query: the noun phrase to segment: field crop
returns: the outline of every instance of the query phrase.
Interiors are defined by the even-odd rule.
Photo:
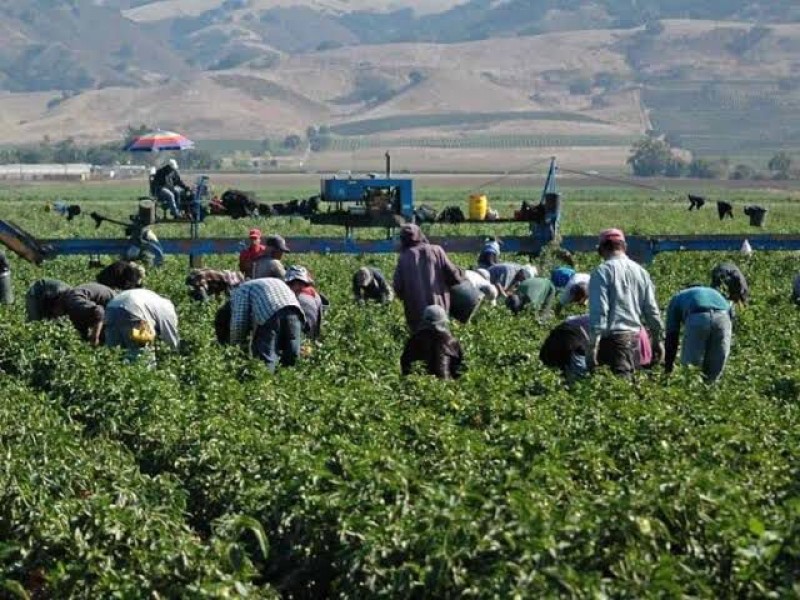
[[[707,387],[696,371],[680,369],[669,379],[657,368],[629,384],[602,373],[569,389],[537,359],[547,328],[528,313],[513,318],[504,308],[482,307],[472,324],[452,326],[465,351],[469,370],[459,382],[442,382],[420,375],[400,378],[399,359],[405,332],[400,304],[360,309],[349,299],[349,275],[367,262],[391,273],[396,257],[292,255],[289,261],[308,266],[332,304],[321,345],[298,366],[270,376],[262,365],[213,342],[214,304],[192,304],[183,285],[186,258],[168,258],[165,268],[149,273],[147,286],[175,300],[181,320],[181,352],[158,352],[158,370],[122,363],[117,352],[85,346],[65,321],[24,324],[22,303],[0,309],[0,545],[0,596],[91,597],[397,597],[791,597],[800,591],[800,369],[799,312],[789,301],[790,282],[799,265],[796,255],[757,253],[749,259],[718,254],[663,255],[650,266],[661,306],[682,285],[707,278],[715,262],[732,257],[751,281],[753,303],[739,313],[730,365],[720,385]],[[13,260],[18,300],[34,279],[49,275],[76,284],[93,279],[84,259],[57,259],[38,268]],[[654,218],[634,202],[607,206],[572,226],[589,230]],[[28,223],[36,235],[50,234],[60,221],[39,211]],[[235,256],[209,258],[210,266],[232,268]],[[590,270],[597,262],[596,256],[578,255],[579,267]],[[0,202],[0,210],[22,218],[19,206]],[[216,220],[208,229],[227,233],[229,224]],[[456,263],[468,266],[475,257],[455,255]],[[269,223],[283,233],[290,222]]]

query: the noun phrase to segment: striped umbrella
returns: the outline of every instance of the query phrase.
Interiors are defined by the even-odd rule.
[[[123,150],[133,152],[154,152],[174,150],[184,150],[193,148],[194,144],[191,140],[181,134],[169,131],[157,130],[139,136],[133,139]]]

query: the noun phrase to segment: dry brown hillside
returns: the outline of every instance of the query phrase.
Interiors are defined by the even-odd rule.
[[[800,137],[791,117],[800,105],[800,25],[772,25],[765,27],[731,22],[665,21],[660,32],[641,29],[576,31],[452,44],[394,44],[348,47],[291,55],[277,52],[270,61],[249,60],[233,69],[182,72],[186,80],[157,81],[138,88],[105,87],[61,99],[60,93],[0,94],[0,143],[20,143],[70,135],[83,142],[118,139],[127,124],[145,123],[178,129],[198,140],[260,139],[296,133],[302,135],[310,125],[330,127],[335,139],[330,152],[374,153],[376,148],[425,146],[434,149],[620,147],[622,158],[632,139],[652,128],[675,135],[686,147],[735,157],[753,148],[796,144]]]

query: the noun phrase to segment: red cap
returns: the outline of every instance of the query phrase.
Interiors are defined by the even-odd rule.
[[[260,230],[258,229],[251,229],[249,232],[249,239],[253,240],[254,239],[260,239],[262,234]]]
[[[622,230],[614,228],[610,229],[607,229],[601,232],[599,236],[599,243],[601,244],[607,241],[614,241],[625,242],[625,236]]]

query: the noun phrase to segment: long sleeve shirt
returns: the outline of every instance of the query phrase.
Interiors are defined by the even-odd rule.
[[[113,289],[98,283],[87,283],[71,289],[62,294],[61,299],[64,311],[77,330],[83,333],[90,328],[103,321],[106,305],[116,296]]]
[[[449,312],[450,304],[450,287],[462,282],[464,278],[463,271],[451,262],[443,248],[425,242],[402,250],[394,275],[393,286],[396,294],[404,302],[404,310],[407,324],[411,330],[415,331],[421,320],[424,309],[430,305],[437,305]]]
[[[532,277],[522,282],[519,286],[517,292],[523,300],[524,304],[530,304],[533,310],[538,311],[545,311],[549,309],[555,301],[556,289],[552,282],[548,279],[537,277]]]
[[[517,275],[521,269],[522,265],[511,263],[500,263],[492,266],[488,269],[491,283],[498,285],[504,289],[507,289],[512,286]]]
[[[594,270],[590,277],[589,295],[590,338],[593,348],[598,339],[614,333],[637,332],[641,329],[644,323],[657,341],[660,340],[663,327],[659,310],[655,296],[655,289],[648,272],[625,255],[611,257]]]
[[[372,278],[369,284],[363,287],[359,286],[358,282],[357,273],[353,275],[352,286],[353,295],[356,300],[372,300],[385,303],[391,301],[394,295],[392,289],[381,271],[367,266],[371,274]]]
[[[235,345],[243,342],[251,332],[268,321],[281,309],[288,306],[296,307],[303,320],[306,320],[303,311],[295,295],[284,281],[273,278],[264,278],[247,281],[233,290],[231,299],[230,343]]]
[[[432,329],[420,329],[406,343],[401,359],[401,370],[403,375],[408,375],[414,362],[419,361],[424,362],[428,373],[442,379],[454,379],[460,377],[463,358],[463,353],[459,342],[448,332],[437,331]]]
[[[493,284],[479,273],[473,270],[466,270],[465,273],[466,277],[485,298],[488,301],[495,303],[498,295],[498,290]]]
[[[572,292],[575,287],[582,284],[588,287],[590,279],[590,275],[587,273],[575,273],[569,280],[568,282],[561,292],[559,298],[559,302],[562,306],[566,306],[572,302]]]
[[[672,297],[668,306],[666,320],[666,335],[679,334],[682,325],[688,316],[694,313],[713,310],[730,311],[730,303],[716,290],[706,287],[693,287],[682,291]]]
[[[134,317],[149,323],[159,338],[173,349],[177,349],[179,345],[178,322],[178,317],[172,302],[150,290],[141,288],[121,292],[107,304],[106,309],[117,308],[122,309]]]

